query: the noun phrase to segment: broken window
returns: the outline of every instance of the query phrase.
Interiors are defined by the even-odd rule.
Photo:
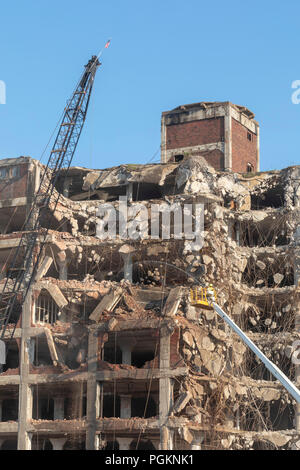
[[[65,419],[76,419],[81,418],[86,416],[87,412],[87,401],[86,396],[82,396],[82,393],[79,392],[76,396],[69,397],[65,398],[64,403],[65,415]]]
[[[85,450],[86,448],[85,441],[81,441],[74,438],[68,440],[63,447],[63,450]]]
[[[162,285],[167,286],[179,285],[183,284],[187,281],[188,275],[184,270],[179,270],[175,267],[168,264],[166,265],[154,263],[150,261],[144,260],[142,262],[138,262],[134,263],[133,268],[133,284],[140,284],[158,286]]]
[[[1,167],[0,170],[0,179],[4,179],[13,178],[19,177],[20,173],[20,167],[18,166],[13,166],[9,167]]]
[[[240,406],[240,421],[241,429],[253,431],[261,431],[267,428],[275,431],[293,429],[294,411],[294,407],[291,405],[286,403],[282,400],[263,401],[254,397],[254,396],[249,395],[250,400],[246,405],[245,403]]]
[[[142,182],[144,183],[133,183],[133,201],[142,201],[154,199],[162,199],[163,195],[162,188],[160,185],[152,183],[146,183]]]
[[[17,440],[15,439],[9,439],[11,440],[6,440],[2,443],[1,450],[17,450]]]
[[[271,294],[260,297],[254,297],[250,299],[252,303],[241,316],[241,328],[246,331],[250,331],[254,333],[275,333],[294,330],[295,326],[295,313],[293,307],[293,298],[287,297]]]
[[[129,451],[130,450],[156,450],[155,446],[152,443],[150,439],[148,440],[138,440],[140,441],[134,440],[130,445]]]
[[[51,358],[48,344],[45,335],[35,337],[35,342],[32,343],[32,350],[30,353],[33,360],[33,365],[38,367],[39,366],[44,366],[53,365],[53,362]]]
[[[254,170],[254,166],[250,163],[248,163],[247,166],[247,173],[252,173]]]
[[[294,372],[294,367],[290,359],[286,356],[284,348],[280,349],[279,348],[275,337],[272,344],[271,342],[264,344],[260,343],[258,346],[267,357],[286,375],[292,379]],[[244,358],[244,370],[246,375],[256,380],[276,381],[277,380],[273,375],[256,355],[249,349],[247,349]],[[257,340],[255,340],[256,344],[257,344]]]
[[[20,167],[18,166],[14,166],[10,168],[11,177],[14,178],[19,177],[20,173]]]
[[[291,259],[272,259],[272,262],[264,262],[260,260],[256,260],[251,257],[248,261],[242,276],[242,282],[252,287],[260,287],[274,288],[290,286],[294,284],[294,267],[290,263]]]
[[[287,236],[287,225],[285,216],[273,216],[271,215],[266,217],[258,223],[251,220],[243,221],[235,225],[236,242],[241,246],[245,246],[254,247],[258,246],[262,247],[273,246],[283,246],[288,244],[289,240]]]
[[[121,364],[122,362],[122,352],[120,348],[118,347],[111,346],[110,343],[109,344],[105,344],[104,349],[103,360],[112,364]]]
[[[33,406],[33,411],[32,413],[33,419],[50,420],[54,420],[54,400],[48,396],[49,397],[43,397],[39,396],[38,389],[34,395]]]
[[[115,395],[109,394],[104,394],[103,397],[103,417],[105,418],[116,417],[120,417],[120,397]]]
[[[246,404],[243,403],[240,407],[240,426],[242,430],[253,431],[262,431],[264,428],[264,419],[262,415],[262,410],[264,406],[264,401],[260,400],[254,398]]]
[[[119,444],[117,440],[113,441],[106,441],[106,444],[104,448],[102,449],[106,451],[107,450],[119,450]]]
[[[6,343],[6,362],[3,366],[3,372],[7,371],[9,369],[15,369],[19,367],[19,348],[16,341],[14,340],[13,340],[8,343]]]
[[[258,210],[268,208],[279,208],[284,206],[284,189],[283,185],[277,184],[279,185],[274,186],[262,193],[258,193],[258,192],[251,194],[251,210]]]
[[[12,312],[11,313],[8,321],[9,323],[7,324],[13,324],[15,325],[18,321],[20,317],[20,315],[22,311],[22,305],[17,301],[15,301],[14,307]],[[7,307],[7,303],[8,297],[5,298],[5,295],[4,298],[1,304],[0,305],[0,317],[5,311]]]
[[[22,230],[26,219],[26,215],[25,206],[15,206],[11,207],[3,208],[1,210],[0,233],[3,234],[7,234]],[[18,261],[17,264],[21,264],[21,257],[18,257]],[[9,270],[9,264],[5,266],[5,270]],[[6,250],[1,250],[4,255]],[[9,256],[9,253],[6,255]]]
[[[18,419],[18,399],[6,399],[2,401],[2,422],[11,421],[17,421]]]
[[[234,209],[235,207],[235,202],[233,198],[231,197],[233,196],[225,195],[223,199],[224,201],[224,207],[231,209]]]
[[[136,367],[140,368],[144,367],[146,363],[151,361],[155,358],[153,350],[146,350],[142,351],[134,350],[132,352],[131,360],[131,364]]]
[[[50,440],[39,436],[38,434],[37,436],[33,436],[31,446],[32,450],[53,450],[53,446]]]
[[[138,332],[119,332],[117,336],[115,333],[109,333],[108,340],[104,345],[103,360],[112,364],[118,364],[127,363],[138,368],[147,367],[147,364],[155,358],[156,347],[157,343],[156,331],[154,330],[145,329]],[[131,350],[127,351],[127,345],[131,346]],[[122,349],[125,352],[123,357]],[[126,363],[124,357],[126,354]]]
[[[9,168],[7,167],[1,167],[0,170],[0,179],[5,179],[9,177]]]
[[[57,305],[51,296],[41,293],[38,298],[36,303],[35,316],[35,323],[46,323],[53,324],[58,320],[59,309]]]
[[[294,407],[290,404],[285,403],[281,400],[277,400],[273,402],[268,402],[266,405],[268,409],[268,417],[270,421],[270,425],[274,430],[278,430],[293,429],[294,427],[293,420],[294,422],[295,411]]]
[[[69,196],[72,200],[76,201],[93,200],[100,200],[105,202],[109,202],[118,201],[120,196],[126,196],[126,185],[119,185],[121,186],[103,187],[103,188],[80,193]]]
[[[145,396],[146,397],[136,397],[132,398],[131,403],[131,416],[134,417],[148,418],[156,416],[157,412],[156,408],[156,404],[153,398]]]

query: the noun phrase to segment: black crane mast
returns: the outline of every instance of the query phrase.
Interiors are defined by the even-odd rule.
[[[14,316],[14,327],[10,331],[9,339],[13,337],[17,322],[21,312],[21,307],[35,277],[43,249],[51,223],[51,216],[55,211],[61,194],[55,188],[63,169],[65,175],[71,164],[83,127],[86,117],[96,72],[100,63],[97,56],[93,56],[87,64],[71,98],[67,103],[58,132],[46,166],[41,174],[39,187],[34,197],[23,227],[20,241],[14,253],[0,297],[0,341],[4,338],[10,319]],[[22,261],[20,268],[20,257]]]

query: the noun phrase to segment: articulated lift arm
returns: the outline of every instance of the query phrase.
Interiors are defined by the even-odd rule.
[[[222,309],[219,305],[213,302],[212,305],[214,309],[221,318],[229,325],[231,329],[235,331],[246,345],[250,348],[259,359],[261,359],[264,364],[274,377],[280,381],[285,388],[294,398],[300,404],[300,391],[282,371],[271,361],[264,355],[261,351],[250,339],[235,323]]]

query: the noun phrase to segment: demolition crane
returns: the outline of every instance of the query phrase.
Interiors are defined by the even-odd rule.
[[[39,187],[34,197],[22,231],[20,241],[14,253],[0,297],[0,363],[4,364],[6,357],[4,338],[12,339],[27,294],[34,280],[50,226],[51,218],[58,204],[60,193],[55,188],[62,171],[66,174],[71,164],[85,121],[97,69],[100,64],[99,56],[93,56],[85,66],[84,70],[70,100],[67,102],[56,138],[47,163],[40,178]],[[14,321],[14,327],[6,330],[12,317]],[[20,268],[20,259],[23,260]]]

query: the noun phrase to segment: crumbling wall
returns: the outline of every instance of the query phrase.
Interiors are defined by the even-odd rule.
[[[296,248],[294,234],[299,224],[299,167],[294,167],[279,171],[252,174],[247,177],[234,173],[216,172],[202,159],[194,156],[176,164],[124,166],[105,170],[71,172],[69,191],[60,184],[57,189],[72,197],[63,196],[52,214],[47,212],[51,223],[33,291],[34,308],[31,325],[29,374],[34,383],[34,400],[42,402],[42,412],[35,404],[32,425],[35,432],[53,426],[63,426],[64,420],[79,431],[73,439],[68,433],[67,448],[79,448],[84,440],[86,420],[90,412],[88,377],[92,370],[101,385],[98,397],[102,414],[97,417],[102,447],[116,445],[113,430],[121,435],[131,422],[132,447],[158,445],[162,410],[158,398],[164,389],[160,381],[167,380],[161,369],[167,349],[170,393],[170,406],[165,427],[173,432],[174,448],[235,449],[298,449],[300,440],[295,428],[295,402],[237,337],[212,310],[192,306],[189,297],[190,288],[212,283],[217,291],[217,301],[272,361],[294,381],[293,343],[300,339],[295,324],[297,305],[294,270]],[[117,196],[126,194],[133,196],[132,205],[138,202],[145,207],[149,216],[151,203],[200,202],[204,204],[204,244],[195,250],[188,240],[174,238],[174,222],[169,240],[140,239],[133,241],[118,237],[101,241],[96,237],[97,209],[100,203],[108,201],[118,209]],[[16,344],[12,346],[6,369],[0,375],[7,378],[19,374],[19,345],[22,332],[17,324]],[[132,282],[123,279],[129,274],[123,260],[129,252],[132,262]],[[4,250],[16,234],[0,237]],[[93,360],[89,356],[94,332],[97,338]],[[44,444],[33,441],[37,448],[50,445],[44,435]],[[163,332],[167,331],[169,346],[163,346]],[[148,198],[140,202],[138,187],[145,185],[141,195]],[[4,268],[0,287],[5,284]],[[57,391],[54,383],[61,381]]]

